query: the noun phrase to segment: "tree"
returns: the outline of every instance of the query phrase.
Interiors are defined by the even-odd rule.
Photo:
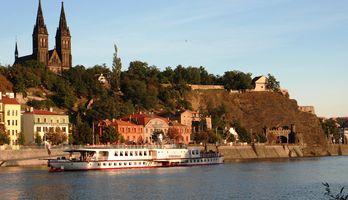
[[[102,135],[100,139],[100,142],[104,144],[108,144],[108,143],[112,144],[118,141],[119,141],[119,134],[116,129],[112,126],[105,126],[107,127],[103,127]]]
[[[81,122],[80,120],[77,120],[77,124],[76,125],[73,129],[73,143],[78,145],[85,144],[92,144],[93,142],[93,132],[89,125],[85,122]],[[76,117],[79,118],[79,117],[80,116]]]
[[[55,130],[57,131],[50,131],[47,133],[46,134],[46,140],[50,141],[52,143],[50,144],[56,145],[66,142],[68,138],[67,137],[66,133],[63,132],[59,129]]]
[[[0,130],[0,145],[9,144],[10,144],[10,139],[9,135],[5,130],[1,129]]]
[[[178,129],[174,128],[169,128],[167,133],[166,135],[166,139],[169,141],[167,142],[175,141],[173,142],[178,143],[183,140],[182,136],[180,134]]]
[[[331,118],[332,119],[322,120],[321,121],[321,125],[323,130],[327,137],[331,137],[331,135],[334,137],[332,138],[336,140],[334,141],[339,141],[340,139],[339,131],[335,120]]]
[[[229,71],[225,72],[223,77],[222,78],[222,79],[225,89],[230,90],[243,90],[250,89],[252,88],[252,84],[251,73],[245,73],[238,71]]]
[[[156,130],[152,133],[151,138],[153,143],[159,143],[160,142],[159,139],[159,135],[162,135],[162,139],[164,136],[164,132],[161,130]]]
[[[269,74],[268,73],[267,82],[266,88],[275,92],[278,92],[280,89],[280,84],[273,75]]]
[[[18,141],[19,145],[24,145],[25,141],[25,138],[23,133],[21,131],[19,134]]]
[[[115,51],[113,58],[112,70],[111,77],[111,86],[114,91],[118,92],[120,89],[121,83],[120,85],[121,71],[122,65],[121,60],[122,59],[118,58],[118,50],[116,45],[114,45]]]
[[[42,139],[39,133],[37,131],[35,134],[35,140],[34,140],[36,144],[40,146],[42,142]]]
[[[251,141],[250,135],[249,134],[245,128],[241,126],[240,122],[238,120],[234,120],[232,125],[235,129],[239,137],[239,139],[241,142],[245,142],[250,143]]]

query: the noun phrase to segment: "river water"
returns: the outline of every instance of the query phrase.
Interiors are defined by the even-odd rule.
[[[313,158],[274,160],[251,162],[227,163],[221,165],[209,166],[165,168],[100,171],[49,173],[47,167],[18,167],[0,168],[0,199],[129,199],[236,199],[329,199],[324,196],[325,190],[321,182],[329,182],[335,194],[343,186],[348,187],[348,157],[326,157],[324,158]],[[344,191],[348,193],[348,189]]]

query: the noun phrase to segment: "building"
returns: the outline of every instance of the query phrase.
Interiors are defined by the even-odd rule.
[[[22,132],[24,135],[26,144],[35,144],[35,137],[38,135],[42,141],[46,141],[45,134],[51,132],[61,132],[67,135],[67,143],[69,136],[69,119],[68,115],[63,114],[59,114],[55,112],[51,109],[49,111],[45,110],[35,110],[31,107],[30,110],[23,113],[22,116]]]
[[[314,106],[299,106],[298,109],[303,112],[312,113],[310,114],[315,114],[315,110]]]
[[[18,139],[20,134],[21,128],[21,107],[20,105],[14,97],[14,94],[8,95],[3,95],[0,91],[0,128],[7,132],[9,136],[10,140],[10,145],[18,145]]]
[[[56,32],[55,43],[55,48],[49,51],[48,43],[49,45],[48,37],[48,33],[43,14],[41,6],[41,0],[39,0],[39,3],[36,20],[32,36],[33,47],[32,54],[30,55],[19,57],[19,53],[17,43],[17,41],[15,47],[15,60],[14,64],[22,64],[30,60],[35,60],[39,62],[44,64],[49,69],[53,72],[59,74],[64,70],[69,70],[72,66],[71,41],[71,36],[70,32],[65,15],[64,6],[63,1],[62,3],[59,24]]]
[[[261,76],[256,77],[252,80],[252,84],[255,86],[254,91],[267,91],[267,77],[263,75]]]
[[[175,142],[178,143],[189,144],[191,140],[191,136],[192,130],[191,126],[189,126],[173,121],[175,122],[169,122],[169,128],[168,133],[173,130],[177,131],[177,132],[179,136],[176,140]]]
[[[144,143],[148,143],[152,142],[152,134],[155,132],[160,132],[162,131],[165,135],[168,131],[169,127],[169,120],[166,118],[161,117],[156,115],[152,113],[148,114],[139,113],[137,114],[133,114],[122,120],[129,121],[138,125],[142,125],[144,128]]]
[[[103,127],[108,126],[114,126],[118,133],[122,135],[127,143],[143,143],[144,139],[144,128],[142,125],[138,125],[128,121],[118,120],[115,119],[111,120],[105,119],[107,120],[103,120],[98,123],[98,128],[99,136],[101,136],[103,131]]]

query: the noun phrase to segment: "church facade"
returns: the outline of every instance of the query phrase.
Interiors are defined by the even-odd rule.
[[[22,64],[30,60],[35,60],[39,62],[44,64],[48,69],[55,73],[60,74],[65,70],[69,70],[72,66],[71,41],[71,36],[70,32],[65,15],[64,6],[63,1],[62,4],[60,16],[59,25],[56,32],[55,43],[55,48],[49,51],[48,42],[48,36],[49,36],[46,25],[45,23],[41,6],[41,0],[39,0],[39,3],[36,20],[32,36],[33,48],[32,54],[27,56],[19,57],[18,50],[17,41],[15,47],[15,60],[14,64]]]

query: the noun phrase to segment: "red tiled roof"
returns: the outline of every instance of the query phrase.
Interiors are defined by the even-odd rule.
[[[16,99],[15,98],[11,98],[4,96],[0,99],[0,101],[1,103],[6,104],[11,104],[18,105],[16,104],[20,105]]]

